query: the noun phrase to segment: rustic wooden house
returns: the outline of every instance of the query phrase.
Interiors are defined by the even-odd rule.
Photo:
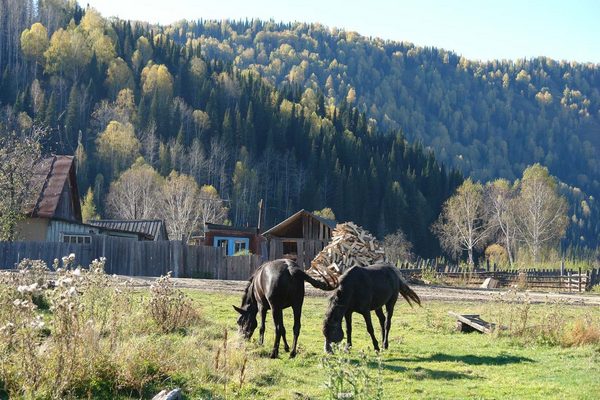
[[[18,223],[18,231],[19,239],[27,241],[65,241],[89,240],[89,233],[98,233],[93,228],[82,224],[80,201],[76,178],[74,157],[58,155],[46,158],[37,163],[30,181],[31,200],[28,204],[28,209],[25,210],[26,218]]]
[[[267,239],[268,255],[270,260],[281,258],[288,258],[296,260],[298,264],[306,269],[310,267],[310,262],[328,243],[331,238],[332,232],[336,225],[335,221],[323,218],[303,209],[263,233],[263,236]]]
[[[83,223],[76,175],[75,160],[73,156],[55,155],[41,160],[36,165],[29,183],[30,199],[24,207],[25,218],[17,223],[18,239],[22,241],[61,242],[80,244],[91,244],[92,236],[99,235],[113,236],[138,240],[154,240],[145,231],[129,230],[129,226],[106,226]]]
[[[261,245],[262,239],[258,232],[258,228],[254,227],[243,228],[209,223],[205,223],[204,232],[203,244],[208,246],[217,247],[222,247],[226,249],[226,255],[231,256],[235,254],[239,254],[246,251],[252,254],[261,255]]]

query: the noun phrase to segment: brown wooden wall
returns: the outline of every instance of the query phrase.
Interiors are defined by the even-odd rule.
[[[172,271],[174,277],[206,278],[215,279],[246,280],[261,265],[261,258],[257,255],[226,257],[224,249],[205,246],[188,246],[179,241],[140,241],[124,238],[101,236],[93,236],[91,244],[74,244],[58,242],[0,242],[0,269],[12,269],[24,258],[44,260],[50,268],[55,258],[59,259],[72,253],[76,254],[76,263],[86,267],[95,259],[106,257],[106,273],[133,276],[160,276]]]
[[[331,237],[331,228],[318,220],[309,216],[305,214],[302,218],[303,230],[303,239],[314,240],[328,241]]]
[[[269,238],[268,245],[269,250],[268,259],[271,260],[279,259],[284,257],[284,242],[295,242],[297,247],[296,262],[305,269],[310,268],[310,263],[319,252],[328,244],[329,240],[314,240],[290,238]]]

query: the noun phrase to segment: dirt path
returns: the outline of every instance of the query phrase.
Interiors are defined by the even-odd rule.
[[[507,290],[494,290],[444,287],[434,286],[410,285],[422,300],[455,301],[495,301],[507,293]],[[247,282],[242,281],[209,280],[205,279],[173,278],[176,287],[209,292],[239,293],[243,292]],[[519,298],[529,297],[531,303],[544,303],[550,301],[560,301],[570,304],[577,305],[600,306],[600,295],[586,294],[575,294],[551,292],[519,292]],[[141,287],[149,286],[156,278],[146,277],[122,278],[129,279],[134,286]],[[308,296],[326,296],[331,292],[324,292],[306,284],[306,291]]]

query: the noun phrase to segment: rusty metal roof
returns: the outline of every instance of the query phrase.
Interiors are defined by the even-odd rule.
[[[168,237],[164,221],[159,219],[153,220],[94,220],[88,221],[88,224],[98,227],[108,229],[142,234],[150,238],[150,240],[168,240]]]
[[[32,178],[30,180],[30,191],[32,200],[28,208],[27,212],[31,217],[46,218],[54,218],[55,214],[60,201],[66,183],[71,192],[73,214],[69,219],[81,221],[81,211],[75,173],[74,156],[56,155],[43,159],[37,163],[34,169]]]

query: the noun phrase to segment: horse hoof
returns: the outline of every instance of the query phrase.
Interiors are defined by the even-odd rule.
[[[278,358],[278,354],[277,352],[273,352],[272,354],[271,352],[270,358],[272,359],[276,359]]]
[[[284,349],[285,352],[289,352],[290,350],[289,346],[285,346]]]
[[[290,354],[289,358],[291,359],[296,357],[297,353],[294,351],[293,350]]]

